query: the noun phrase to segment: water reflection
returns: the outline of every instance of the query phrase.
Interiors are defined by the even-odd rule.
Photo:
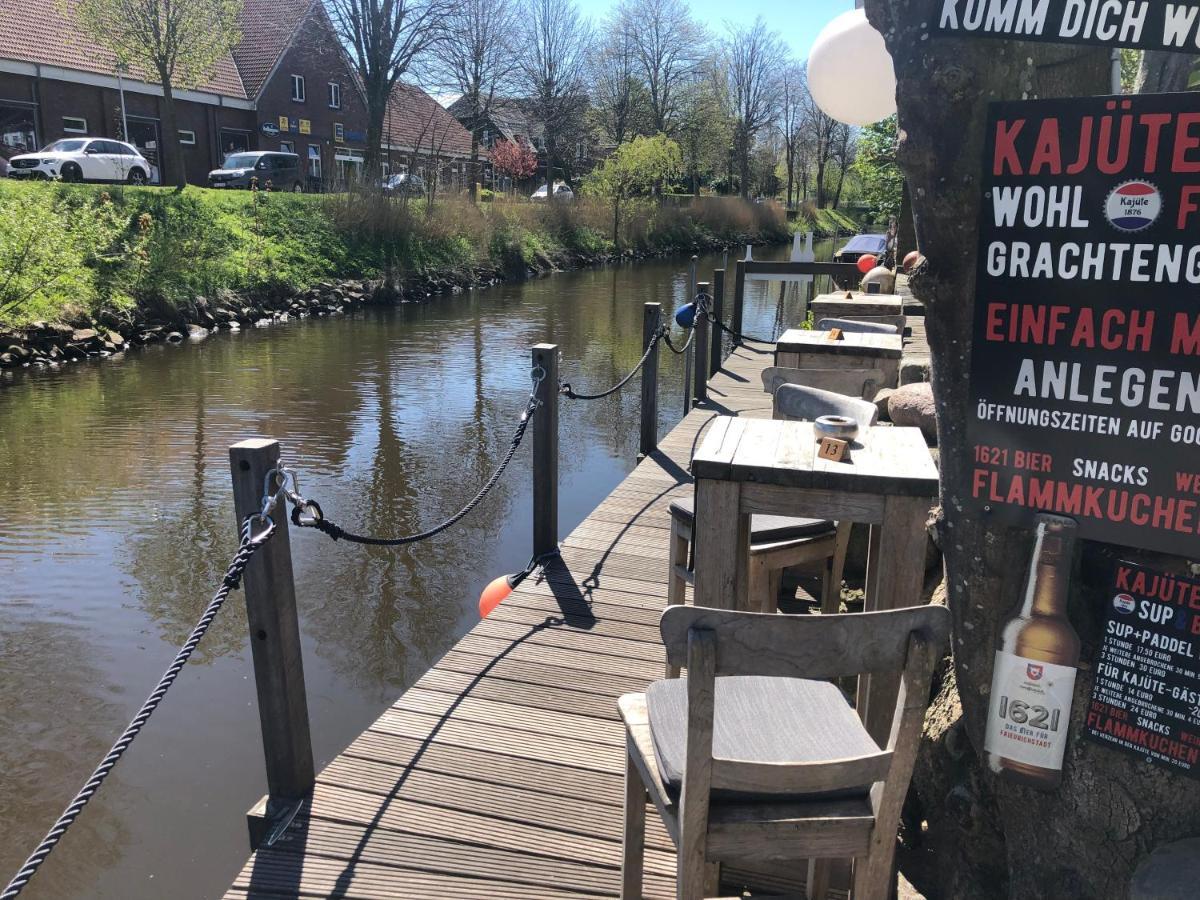
[[[6,376],[0,395],[0,765],[0,875],[14,870],[141,701],[213,592],[236,541],[226,448],[249,435],[276,436],[302,477],[302,489],[345,527],[394,536],[426,528],[460,508],[499,462],[529,391],[529,347],[546,339],[561,346],[563,376],[583,392],[607,388],[639,360],[643,302],[662,301],[665,315],[688,298],[687,259],[584,271],[335,321],[309,320],[214,337],[195,346],[162,346],[102,364],[83,364],[37,377]],[[211,896],[223,890],[245,857],[243,812],[263,791],[262,763],[240,595],[234,595],[165,704],[100,797],[28,893],[30,898]],[[530,553],[529,447],[523,447],[505,479],[472,516],[432,542],[397,550],[353,547],[309,531],[292,537],[315,750],[322,761],[338,751],[474,623],[477,593],[494,575],[522,567]],[[637,383],[610,400],[562,403],[560,523],[564,534],[595,506],[632,466],[637,451]],[[774,285],[751,290],[745,323],[748,334],[777,331],[789,314]],[[682,413],[682,360],[665,352],[660,359],[660,417],[664,432]],[[722,259],[700,260],[703,279]]]

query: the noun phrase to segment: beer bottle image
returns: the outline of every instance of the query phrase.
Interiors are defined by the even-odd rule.
[[[1080,647],[1079,637],[1066,616],[1067,591],[1077,524],[1070,518],[1041,514],[1036,518],[1035,543],[1021,609],[1003,628],[995,658],[985,742],[988,767],[1002,777],[1044,790],[1051,790],[1059,786]]]

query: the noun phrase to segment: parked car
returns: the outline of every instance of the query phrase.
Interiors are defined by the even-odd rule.
[[[145,184],[150,180],[152,166],[133,145],[115,140],[94,138],[68,138],[55,141],[36,153],[18,154],[9,160],[9,177],[39,179],[60,179],[66,182],[126,182],[134,184]]]
[[[427,190],[427,186],[423,177],[419,175],[406,173],[398,173],[385,178],[382,184],[382,189],[385,194],[399,196],[424,196]]]
[[[253,151],[229,154],[225,159],[221,168],[211,171],[208,176],[209,188],[250,188],[253,179],[257,179],[259,189],[266,189],[268,181],[273,189],[300,193],[304,190],[304,179],[299,156],[294,153],[271,151]]]
[[[574,195],[573,191],[567,184],[560,182],[556,182],[552,198],[556,201],[570,201],[574,199]],[[540,187],[530,196],[530,200],[538,202],[547,200],[549,192],[547,184]]]

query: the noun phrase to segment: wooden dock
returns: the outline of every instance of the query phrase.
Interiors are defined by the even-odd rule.
[[[466,898],[571,898],[616,896],[619,884],[625,744],[616,698],[662,677],[664,660],[656,624],[665,605],[670,500],[690,493],[689,461],[708,423],[718,414],[769,418],[771,405],[758,373],[773,361],[769,347],[739,347],[709,384],[709,402],[691,412],[561,544],[561,558],[548,566],[543,579],[529,578],[486,619],[482,621],[318,775],[313,797],[279,841],[252,854],[225,897]],[[674,850],[653,809],[647,817],[646,896],[674,897]]]

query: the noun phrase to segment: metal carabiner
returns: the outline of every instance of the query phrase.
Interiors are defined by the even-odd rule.
[[[268,513],[253,513],[245,519],[243,540],[251,545],[258,546],[266,542],[274,532],[276,526],[273,519]],[[264,523],[262,530],[256,535],[253,530],[255,522]]]

